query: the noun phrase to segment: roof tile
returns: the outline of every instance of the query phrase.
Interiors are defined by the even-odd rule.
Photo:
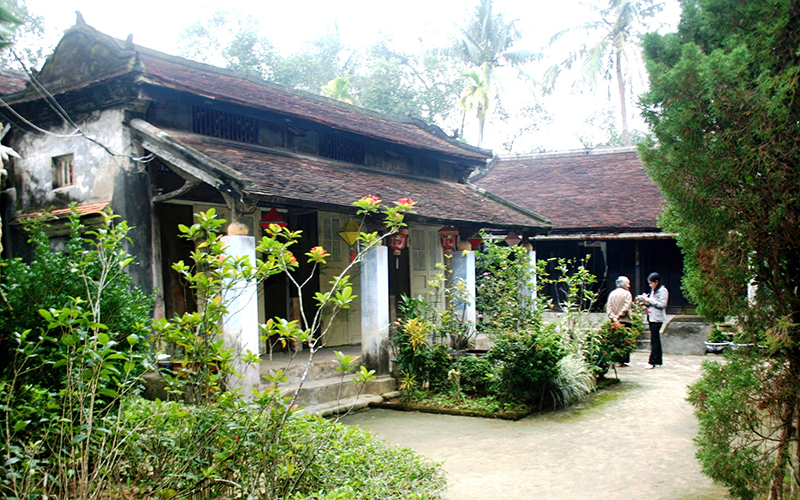
[[[657,231],[657,218],[662,210],[664,199],[653,182],[646,175],[634,148],[615,148],[601,150],[500,157],[485,177],[475,181],[477,186],[552,220],[555,232],[604,230],[621,231]]]

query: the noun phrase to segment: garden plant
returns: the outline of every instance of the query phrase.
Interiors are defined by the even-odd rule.
[[[217,230],[224,224],[212,211],[197,215],[197,223],[179,229],[196,244],[192,264],[176,263],[174,267],[190,283],[198,298],[198,311],[152,325],[148,309],[135,300],[118,302],[121,311],[112,316],[104,307],[106,292],[129,290],[132,297],[141,297],[123,271],[134,263],[124,249],[128,227],[108,213],[100,229],[82,232],[77,214],[71,217],[73,251],[64,265],[84,287],[71,292],[75,295],[43,303],[29,328],[3,329],[3,339],[12,354],[0,380],[0,454],[0,490],[5,498],[97,499],[102,498],[293,498],[440,498],[445,483],[438,466],[407,451],[389,448],[360,431],[316,417],[297,415],[292,396],[283,397],[278,386],[283,373],[273,373],[262,389],[245,396],[229,388],[235,373],[232,353],[221,344],[219,320],[226,310],[221,291],[234,279],[264,279],[277,272],[291,272],[297,259],[290,250],[301,234],[274,226],[258,246],[264,258],[253,264],[225,255]],[[168,347],[191,369],[169,379],[176,401],[150,401],[139,397],[143,372],[151,367],[156,352],[146,349],[151,336],[155,347]],[[44,261],[54,264],[65,256],[50,247],[39,227],[34,226],[32,240],[39,248],[34,263],[4,262],[7,271],[2,286],[11,304],[27,305],[14,294],[24,294],[18,273],[29,273]],[[356,203],[361,216],[383,219],[387,234],[397,230],[414,202],[407,200],[385,208],[376,197],[366,197]],[[312,352],[320,347],[326,328],[319,316],[309,315],[309,319],[277,331],[287,339],[305,341]],[[334,280],[333,287],[317,296],[319,305],[346,308],[353,297],[344,275]],[[377,233],[361,233],[362,249],[355,262],[382,237]],[[317,246],[304,256],[310,261],[324,266],[327,252]],[[340,355],[340,370],[353,370],[354,360]],[[372,375],[362,368],[361,383]],[[254,352],[245,359],[255,361]]]
[[[552,260],[558,275],[551,278],[545,272],[548,261],[532,262],[523,246],[510,247],[487,240],[477,255],[477,308],[479,312],[478,331],[490,338],[492,345],[485,355],[467,355],[449,350],[444,337],[435,332],[439,326],[428,311],[435,307],[422,297],[403,297],[399,309],[400,317],[392,327],[392,340],[405,403],[493,416],[521,416],[540,408],[569,406],[594,390],[596,377],[602,377],[613,363],[634,350],[637,330],[609,324],[598,328],[585,319],[596,296],[590,289],[596,278],[582,265],[565,260]],[[553,283],[561,290],[563,315],[559,323],[545,324],[542,313],[553,304],[537,293],[544,283]]]

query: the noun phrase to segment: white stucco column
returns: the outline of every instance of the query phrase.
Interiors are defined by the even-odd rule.
[[[456,250],[452,256],[453,270],[452,278],[454,287],[463,282],[467,296],[464,301],[459,300],[458,303],[453,304],[454,310],[463,320],[469,322],[474,332],[476,317],[476,286],[475,263],[475,255],[474,251],[462,251]]]
[[[374,369],[379,374],[385,374],[389,372],[390,347],[389,342],[389,289],[388,248],[384,246],[374,246],[365,253],[361,265],[361,311],[362,353],[364,364],[370,369]]]
[[[537,275],[535,271],[536,270],[537,258],[535,249],[528,251],[529,264],[532,271],[532,275],[529,282],[528,288],[529,292],[528,296],[531,297],[533,303],[535,304],[535,300],[537,297]]]
[[[235,371],[243,378],[230,377],[228,384],[230,389],[240,388],[243,396],[248,397],[252,395],[252,388],[258,386],[260,379],[259,367],[258,363],[248,364],[243,362],[242,357],[248,351],[259,355],[258,303],[257,296],[257,282],[243,280],[231,285],[230,289],[223,292],[223,298],[226,302],[228,311],[223,320],[223,333],[224,345],[226,349],[233,349]],[[255,240],[254,236],[237,235],[221,237],[226,255],[235,258],[247,257],[251,263],[255,265]]]

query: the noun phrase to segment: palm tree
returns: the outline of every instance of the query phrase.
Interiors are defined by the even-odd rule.
[[[323,94],[327,97],[350,104],[355,103],[355,97],[350,93],[349,84],[349,79],[345,77],[337,77],[327,83],[323,88]]]
[[[463,109],[461,129],[461,135],[463,138],[464,126],[464,121],[466,114],[474,109],[479,122],[479,136],[478,145],[479,147],[483,139],[483,129],[490,102],[487,83],[476,70],[462,74],[469,79],[468,83],[458,102],[459,107]]]
[[[646,26],[645,20],[652,17],[662,9],[662,4],[652,0],[609,0],[605,8],[597,7],[599,19],[559,32],[551,38],[551,46],[570,32],[581,31],[600,37],[592,44],[583,43],[578,50],[572,53],[561,63],[550,68],[545,77],[545,91],[551,91],[562,68],[568,69],[579,59],[583,60],[583,71],[575,83],[593,88],[597,86],[599,76],[610,82],[616,78],[622,123],[623,141],[626,146],[631,144],[630,132],[628,127],[625,70],[625,66],[629,59],[640,58],[641,48],[641,36]]]
[[[451,46],[440,51],[444,55],[456,58],[476,68],[481,73],[480,78],[485,85],[487,100],[490,99],[492,78],[495,69],[505,64],[515,66],[539,58],[541,54],[528,50],[513,50],[513,46],[520,36],[520,32],[514,27],[515,20],[506,23],[503,18],[503,14],[493,14],[493,7],[492,0],[480,0],[476,7],[473,15],[466,27],[459,27],[458,33],[455,37]],[[482,138],[487,106],[483,109],[484,117],[480,124],[480,137]]]

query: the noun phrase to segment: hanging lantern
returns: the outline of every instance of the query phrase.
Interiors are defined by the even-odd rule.
[[[511,231],[504,240],[509,247],[513,247],[520,243],[523,240],[513,231]]]
[[[270,211],[266,212],[262,217],[259,223],[264,230],[267,231],[272,223],[273,224],[280,226],[281,228],[289,226],[284,218],[280,214],[274,206]]]
[[[458,230],[451,226],[446,226],[437,231],[440,238],[440,242],[442,247],[445,251],[451,251],[456,248],[457,241],[459,233]]]
[[[408,235],[409,232],[407,228],[403,227],[389,237],[389,246],[393,251],[395,258],[396,269],[399,269],[399,257],[403,249],[407,247]]]
[[[351,218],[339,229],[338,234],[347,244],[351,248],[350,257],[350,262],[353,262],[354,258],[354,251],[353,247],[357,241],[360,233],[360,228],[358,223],[353,219]]]
[[[392,234],[389,238],[389,245],[393,252],[395,256],[399,256],[407,244],[408,234],[408,228],[400,228],[396,233]]]
[[[480,246],[482,242],[482,238],[479,233],[476,233],[468,239],[469,242],[471,246],[472,250],[477,250],[479,246]]]

